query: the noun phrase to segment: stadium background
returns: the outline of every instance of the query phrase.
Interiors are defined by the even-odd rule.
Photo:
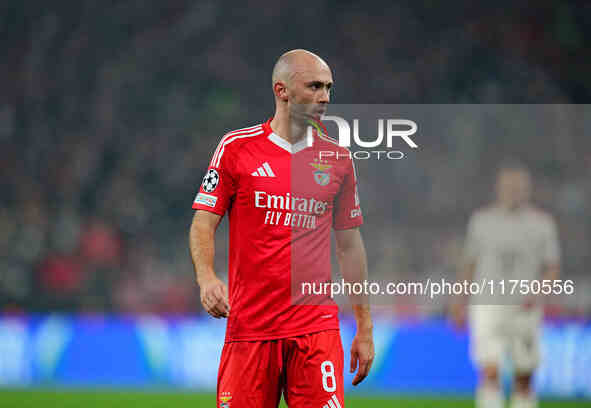
[[[187,231],[193,213],[189,206],[217,141],[227,131],[267,119],[274,112],[269,76],[276,57],[288,49],[305,48],[319,53],[331,65],[335,78],[333,103],[508,103],[585,104],[591,97],[590,56],[591,6],[582,1],[540,1],[532,9],[526,1],[440,4],[432,1],[362,3],[327,1],[289,3],[258,0],[243,4],[209,1],[76,1],[46,2],[9,0],[0,4],[0,87],[0,313],[0,385],[0,406],[33,394],[66,404],[73,394],[31,393],[38,388],[100,387],[100,393],[107,396],[112,387],[168,388],[202,391],[211,389],[213,375],[179,374],[171,357],[159,362],[156,357],[179,342],[186,341],[198,367],[215,367],[222,338],[219,328],[202,314],[187,247]],[[360,175],[366,220],[364,231],[372,278],[387,278],[394,268],[400,279],[427,275],[436,267],[440,275],[452,277],[458,262],[466,221],[471,211],[490,199],[494,167],[506,155],[517,155],[533,169],[536,202],[557,216],[562,244],[564,275],[577,281],[577,293],[549,307],[544,342],[547,352],[560,358],[538,376],[538,386],[554,397],[580,398],[591,395],[591,375],[584,363],[589,361],[591,296],[589,283],[591,218],[591,142],[586,133],[564,132],[554,144],[540,143],[533,132],[511,142],[490,141],[477,134],[446,146],[444,154],[424,157],[402,177],[392,177],[388,186],[374,185],[381,175],[366,165]],[[433,393],[467,397],[475,380],[467,357],[466,334],[452,329],[443,320],[446,304],[406,305],[379,309],[381,362],[373,378],[349,396],[374,392],[419,395],[398,401],[398,406],[429,405],[425,396]],[[227,241],[220,236],[216,264],[223,274]],[[380,199],[394,204],[384,213],[375,205],[377,190]],[[197,398],[201,395],[170,392],[165,398]],[[447,344],[436,353],[423,354],[435,344]],[[143,394],[125,394],[140,402]],[[441,384],[443,376],[456,380]],[[203,331],[214,337],[202,339]]]

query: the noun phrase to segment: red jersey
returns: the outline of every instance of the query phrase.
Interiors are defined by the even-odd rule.
[[[193,205],[193,209],[209,211],[221,215],[228,213],[230,229],[229,256],[229,300],[231,308],[227,323],[226,342],[271,340],[338,328],[338,307],[327,295],[313,298],[304,295],[301,284],[305,282],[330,282],[331,271],[330,240],[331,227],[337,230],[357,227],[363,223],[357,191],[355,167],[349,151],[326,136],[315,131],[302,141],[292,145],[273,132],[269,122],[231,132],[224,136],[216,149]]]

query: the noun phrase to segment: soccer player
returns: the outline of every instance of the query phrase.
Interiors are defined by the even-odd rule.
[[[528,169],[518,162],[502,164],[497,174],[496,191],[497,198],[495,203],[474,213],[469,220],[465,250],[466,264],[463,278],[480,282],[484,278],[494,281],[496,289],[500,290],[499,281],[506,280],[505,294],[510,294],[508,279],[525,280],[557,279],[559,272],[560,251],[555,223],[550,214],[530,204],[531,178]],[[517,301],[508,304],[508,299],[495,298],[494,304],[479,304],[474,298],[467,310],[470,329],[472,358],[479,370],[480,380],[476,395],[476,407],[481,408],[499,408],[505,405],[499,379],[499,368],[507,352],[511,360],[515,373],[513,391],[510,404],[512,408],[535,408],[537,403],[532,386],[532,375],[539,362],[539,334],[542,317],[542,306],[537,298],[521,295]],[[456,320],[461,321],[461,317],[456,314]]]
[[[330,282],[330,233],[334,230],[338,260],[343,278],[352,283],[367,278],[366,255],[359,227],[363,221],[359,205],[354,164],[348,151],[309,124],[318,121],[326,110],[333,82],[331,70],[319,56],[304,50],[293,50],[280,56],[273,70],[272,84],[276,107],[275,115],[265,123],[230,132],[222,138],[214,154],[193,205],[196,210],[190,232],[190,247],[204,309],[215,318],[227,318],[226,337],[218,373],[217,401],[220,408],[278,407],[282,392],[289,408],[344,408],[343,378],[344,360],[339,330],[337,305],[328,297],[311,297],[299,290],[301,282]],[[357,386],[367,375],[374,359],[373,328],[367,298],[361,298],[352,305],[357,325],[357,332],[351,347],[351,372],[357,371],[352,383]],[[230,235],[228,287],[214,273],[214,235],[221,218],[227,211],[229,219]]]

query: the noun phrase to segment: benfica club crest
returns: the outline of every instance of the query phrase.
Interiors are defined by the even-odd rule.
[[[315,182],[321,186],[327,186],[330,182],[330,173],[326,170],[328,170],[333,166],[323,163],[315,162],[309,164],[317,170],[313,174]]]

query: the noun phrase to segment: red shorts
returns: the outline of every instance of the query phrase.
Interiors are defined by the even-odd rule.
[[[222,353],[218,376],[217,393],[217,408],[278,408],[282,392],[289,408],[345,408],[343,372],[344,358],[339,330],[329,330],[300,336],[275,340],[232,342],[225,344]]]

